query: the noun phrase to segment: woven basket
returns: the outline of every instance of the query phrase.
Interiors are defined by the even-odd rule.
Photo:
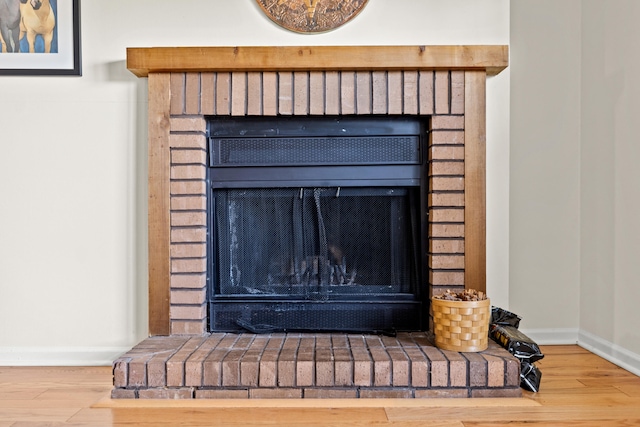
[[[433,317],[435,340],[436,346],[442,349],[463,352],[477,352],[485,350],[488,346],[489,325],[491,312],[489,299],[478,301],[451,301],[432,298],[431,303]]]

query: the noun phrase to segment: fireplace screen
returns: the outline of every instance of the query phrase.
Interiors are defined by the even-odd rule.
[[[212,184],[210,212],[211,259],[210,268],[210,330],[215,331],[249,330],[253,332],[308,330],[365,331],[416,330],[421,328],[422,314],[421,293],[418,286],[420,275],[420,189],[411,178],[396,180],[402,173],[387,181],[381,176],[374,177],[382,186],[358,185],[358,166],[350,166],[352,177],[335,186],[309,185],[327,183],[326,177],[335,177],[335,168],[326,165],[326,160],[317,154],[323,145],[331,147],[326,157],[340,164],[355,151],[351,147],[341,156],[339,142],[332,138],[277,139],[257,142],[251,138],[251,151],[246,148],[247,138],[244,134],[235,145],[233,138],[212,139],[210,146],[213,167],[233,161],[236,165],[212,171],[210,178],[232,176],[228,181],[221,179]],[[287,176],[286,186],[258,178],[268,174],[263,167],[265,159],[293,159],[294,166],[308,158],[323,165],[316,172],[316,180],[309,180],[309,167],[287,166],[286,170],[271,164],[273,176]],[[350,136],[346,144],[373,148],[374,164],[388,155],[400,151],[370,143],[381,138],[368,136],[362,140]],[[403,147],[401,156],[411,165],[418,163],[419,154]],[[291,146],[304,149],[310,144],[313,149],[308,155],[290,150]],[[255,147],[270,147],[268,152],[256,157]],[[290,186],[295,175],[305,186]],[[243,160],[251,165],[243,171]]]

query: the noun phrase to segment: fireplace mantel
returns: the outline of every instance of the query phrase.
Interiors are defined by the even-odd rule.
[[[353,71],[370,70],[483,70],[489,75],[496,75],[508,66],[508,46],[500,45],[437,45],[431,46],[280,46],[260,47],[256,46],[230,47],[173,47],[127,48],[127,68],[138,77],[147,77],[149,73],[170,72],[242,71],[274,71],[349,70]]]
[[[206,309],[195,298],[187,299],[180,287],[187,288],[191,295],[204,292],[204,282],[180,283],[173,301],[172,273],[202,255],[176,254],[190,260],[180,259],[173,265],[172,238],[172,135],[197,134],[199,142],[191,148],[199,149],[204,140],[204,117],[218,114],[243,115],[267,114],[265,107],[261,104],[253,111],[246,110],[259,91],[268,88],[251,74],[281,74],[289,93],[278,106],[290,109],[286,111],[269,110],[269,114],[337,114],[328,112],[314,113],[318,107],[311,99],[328,103],[328,95],[316,94],[317,87],[311,81],[320,74],[342,73],[355,76],[344,80],[343,95],[348,94],[354,102],[354,89],[362,88],[363,96],[357,95],[355,101],[367,104],[371,114],[377,109],[371,105],[379,88],[373,82],[382,75],[389,77],[382,87],[395,97],[382,97],[388,108],[383,114],[453,115],[457,117],[456,130],[463,133],[463,148],[464,171],[456,174],[464,177],[463,200],[464,216],[462,224],[464,244],[463,254],[464,287],[486,290],[485,128],[485,105],[486,77],[498,74],[508,66],[508,45],[439,46],[371,46],[175,47],[127,48],[127,68],[138,77],[148,77],[149,106],[148,118],[149,158],[149,331],[150,335],[202,334]],[[233,93],[221,94],[219,99],[201,97],[200,93],[213,94],[213,73],[226,74],[227,88],[234,88]],[[293,79],[309,89],[299,104],[290,98]],[[429,88],[418,88],[420,72],[433,74]],[[429,107],[424,109],[418,102],[428,90]],[[230,83],[236,76],[248,84],[234,86]],[[448,84],[444,90],[435,94],[440,81]],[[455,101],[461,105],[460,112],[454,112],[452,106]],[[271,99],[278,94],[272,91],[261,95]],[[439,102],[447,105],[448,112],[439,111]],[[253,80],[258,90],[250,90]],[[216,102],[228,110],[221,112]],[[406,90],[407,84],[411,86],[412,94]],[[440,131],[445,132],[451,129],[444,126]],[[182,218],[190,214],[180,213]]]

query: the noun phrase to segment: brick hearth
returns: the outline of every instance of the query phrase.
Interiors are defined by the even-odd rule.
[[[486,351],[478,353],[459,353],[435,348],[427,333],[403,333],[395,337],[355,334],[235,334],[215,333],[210,335],[191,337],[187,336],[153,337],[146,339],[114,363],[114,381],[113,398],[161,398],[165,399],[248,398],[357,398],[520,397],[519,361],[495,343],[491,343]]]

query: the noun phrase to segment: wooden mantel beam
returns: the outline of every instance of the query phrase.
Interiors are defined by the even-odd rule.
[[[353,71],[366,70],[483,70],[489,75],[496,75],[508,66],[508,45],[436,45],[432,46],[277,46],[261,47],[257,46],[227,47],[171,47],[127,48],[127,68],[138,77],[147,77],[149,73],[163,72],[248,71],[260,71],[349,70]]]

